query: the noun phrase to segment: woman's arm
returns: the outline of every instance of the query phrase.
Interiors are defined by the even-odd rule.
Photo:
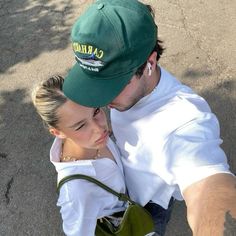
[[[87,218],[85,213],[84,215],[83,210],[84,209],[79,209],[79,205],[81,205],[77,203],[65,202],[61,205],[61,209],[60,211],[63,222],[63,229],[64,233],[68,236],[74,236],[83,235],[94,236],[95,234],[96,222],[96,218]],[[94,203],[91,203],[91,208],[93,204]]]
[[[63,222],[63,230],[67,236],[76,236],[80,235],[93,236],[95,235],[95,231],[97,218],[100,212],[99,211],[101,207],[99,204],[100,201],[94,195],[91,188],[90,183],[84,183],[86,184],[81,183],[81,180],[73,180],[63,185],[60,190],[60,194],[57,205],[61,207],[60,211]]]

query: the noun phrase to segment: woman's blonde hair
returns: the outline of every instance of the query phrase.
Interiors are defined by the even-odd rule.
[[[54,76],[42,82],[34,88],[34,89],[32,93],[32,100],[35,107],[38,113],[42,119],[45,125],[49,128],[51,127],[58,128],[57,125],[59,121],[59,117],[57,113],[58,108],[60,107],[68,100],[62,91],[62,87],[64,80],[64,78],[60,76]]]

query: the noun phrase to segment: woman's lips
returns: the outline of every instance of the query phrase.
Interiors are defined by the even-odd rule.
[[[108,131],[104,131],[104,133],[100,138],[96,140],[96,143],[101,143],[106,140],[107,136],[108,138],[109,132]]]

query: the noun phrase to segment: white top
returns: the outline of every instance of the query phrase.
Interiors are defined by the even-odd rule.
[[[216,117],[211,111],[208,105],[204,99],[197,95],[188,87],[183,85],[170,74],[161,67],[161,76],[159,84],[152,93],[143,98],[129,110],[124,112],[120,112],[111,108],[111,118],[113,131],[121,152],[127,187],[131,199],[144,205],[151,200],[166,208],[172,195],[179,200],[183,200],[182,193],[185,188],[197,181],[216,173],[229,173],[228,166],[225,154],[219,145],[223,142],[219,137],[219,125]]]
[[[119,201],[117,197],[98,186],[97,185],[86,180],[76,179],[65,183],[61,187],[57,205],[61,207],[61,214],[63,221],[63,229],[66,235],[73,236],[94,236],[95,234],[96,223],[97,219],[102,217],[107,216],[125,209],[123,201]],[[50,151],[50,160],[55,167],[58,174],[58,182],[63,178],[69,175],[78,174],[84,174],[95,178],[116,191],[125,193],[126,189],[124,179],[122,165],[120,158],[119,151],[111,139],[108,139],[107,146],[112,153],[115,159],[115,161],[105,157],[94,160],[81,160],[73,162],[60,162],[60,157],[62,141],[56,137]]]

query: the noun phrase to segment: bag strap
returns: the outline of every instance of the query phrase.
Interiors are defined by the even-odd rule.
[[[57,186],[57,193],[59,194],[61,188],[63,184],[71,180],[78,179],[84,179],[94,183],[95,184],[99,186],[105,190],[111,193],[116,196],[117,196],[120,201],[127,201],[131,203],[131,204],[135,204],[135,202],[130,199],[127,195],[123,193],[119,193],[115,191],[106,185],[102,183],[96,179],[86,175],[78,174],[74,174],[76,175],[71,175],[67,176],[60,180],[60,181]]]

